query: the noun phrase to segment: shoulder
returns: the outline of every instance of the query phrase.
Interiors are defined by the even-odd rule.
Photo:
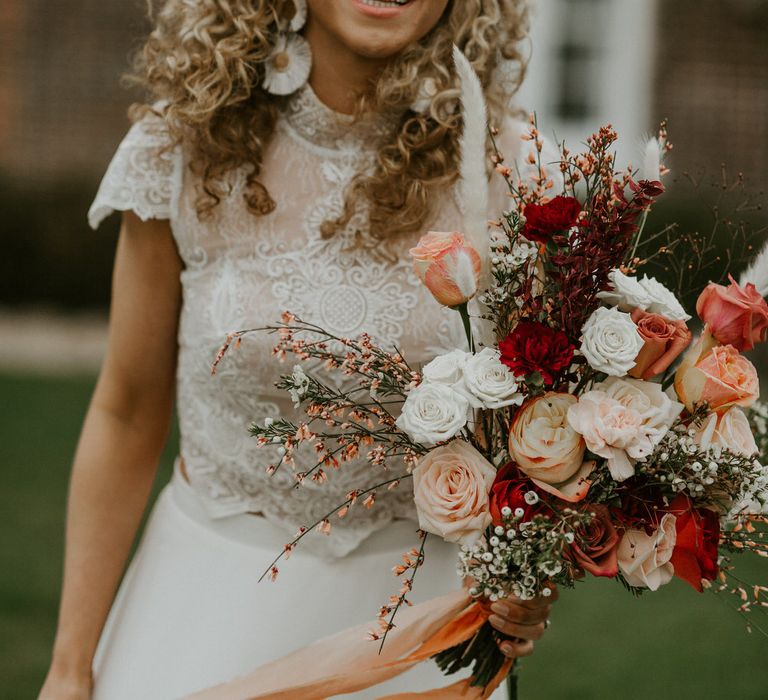
[[[112,211],[133,211],[141,220],[156,219],[171,219],[175,217],[183,172],[181,143],[174,142],[162,113],[164,103],[157,103],[150,108],[145,108],[131,127],[119,145],[108,167],[88,215],[90,225],[95,229]]]

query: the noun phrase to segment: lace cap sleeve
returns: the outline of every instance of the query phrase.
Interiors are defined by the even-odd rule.
[[[182,155],[180,146],[169,147],[170,139],[164,120],[156,114],[149,113],[133,125],[119,146],[103,178],[95,199],[88,212],[88,223],[94,230],[114,211],[132,211],[144,221],[151,219],[171,219],[176,218],[182,179]]]

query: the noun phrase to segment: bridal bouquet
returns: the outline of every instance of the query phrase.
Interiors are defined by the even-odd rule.
[[[414,269],[439,304],[456,310],[463,322],[468,342],[418,368],[400,352],[368,337],[340,338],[287,312],[271,331],[280,335],[275,354],[300,361],[278,384],[307,415],[300,424],[283,419],[251,427],[259,444],[281,444],[282,461],[268,470],[291,467],[295,450],[308,445],[318,455],[313,468],[295,474],[297,482],[325,480],[328,469],[343,469],[345,461],[364,455],[384,476],[376,486],[352,492],[327,516],[301,530],[270,567],[268,575],[277,576],[277,564],[312,529],[331,534],[335,518],[353,517],[352,508],[372,508],[382,489],[412,488],[422,540],[394,570],[403,580],[401,590],[380,610],[380,628],[370,633],[382,645],[410,591],[429,535],[460,544],[458,571],[470,588],[464,612],[432,655],[447,674],[471,665],[474,697],[487,697],[511,669],[498,647],[501,635],[488,624],[489,604],[512,595],[524,600],[551,595],[552,585],[571,587],[586,575],[615,579],[632,592],[655,591],[677,576],[696,589],[736,593],[740,612],[768,607],[765,585],[748,586],[731,578],[731,555],[748,551],[768,555],[760,528],[768,512],[768,469],[765,465],[768,409],[759,400],[758,374],[747,354],[768,335],[768,248],[737,283],[733,277],[706,285],[695,304],[702,330],[694,335],[691,316],[673,291],[654,278],[640,273],[646,264],[675,246],[644,230],[650,207],[664,191],[662,157],[668,146],[664,129],[649,144],[642,176],[635,170],[618,171],[614,164],[615,131],[606,126],[589,139],[585,153],[572,154],[563,146],[558,163],[541,163],[542,142],[534,119],[525,135],[538,176],[525,181],[495,153],[496,170],[509,184],[510,206],[493,225],[485,246],[458,232],[426,234],[412,251]],[[673,253],[682,267],[698,253],[679,244]],[[217,361],[232,343],[249,330],[231,334]]]

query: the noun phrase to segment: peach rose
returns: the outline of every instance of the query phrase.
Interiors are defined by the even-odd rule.
[[[440,536],[447,541],[470,545],[479,538],[490,523],[489,494],[496,475],[496,469],[476,450],[467,441],[455,440],[429,452],[421,459],[413,470],[414,499],[421,529]]]
[[[653,591],[670,582],[674,574],[674,567],[670,562],[676,542],[676,517],[668,513],[663,516],[657,530],[649,536],[645,531],[630,529],[624,533],[618,547],[618,558],[619,570],[629,585],[636,587],[648,588]]]
[[[729,275],[731,284],[727,287],[712,283],[707,286],[701,294],[697,302],[696,310],[709,332],[723,345],[732,345],[736,350],[741,351],[753,349],[757,343],[765,341],[768,336],[768,304],[751,282],[741,288]]]
[[[711,414],[702,424],[694,437],[695,442],[704,450],[718,453],[723,449],[747,457],[754,457],[759,451],[749,420],[741,409],[733,407],[721,415]]]
[[[453,308],[463,305],[477,294],[481,269],[481,260],[478,253],[466,240],[463,234],[456,232],[429,232],[421,238],[417,246],[410,250],[413,261],[414,271],[440,304]]]
[[[658,314],[649,313],[638,308],[633,311],[631,316],[644,343],[642,348],[636,359],[635,367],[629,372],[630,376],[640,379],[648,380],[664,372],[690,344],[692,339],[692,334],[684,321],[671,321]]]
[[[510,454],[520,470],[532,478],[537,485],[560,498],[573,502],[583,499],[590,485],[587,478],[596,466],[592,461],[584,462],[585,441],[570,425],[567,418],[569,409],[577,403],[576,397],[563,393],[549,392],[526,403],[517,412],[510,428],[509,443]]]
[[[734,405],[745,406],[752,406],[759,396],[759,381],[756,368],[731,345],[721,346],[715,344],[716,340],[708,333],[704,333],[699,341],[689,350],[675,376],[675,388],[680,399],[689,411],[693,411],[696,404],[706,402],[712,411],[723,412]]]

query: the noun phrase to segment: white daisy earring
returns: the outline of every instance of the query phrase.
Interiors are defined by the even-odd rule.
[[[289,27],[290,31],[295,33],[300,31],[305,25],[307,17],[307,4],[306,0],[294,0],[295,13],[292,19],[291,19]]]
[[[309,78],[312,62],[312,57],[309,45],[303,37],[297,33],[305,25],[307,14],[306,0],[294,0],[296,11],[288,26],[288,30],[279,32],[272,52],[265,63],[265,76],[262,84],[263,88],[272,94],[283,96],[293,93],[305,84]]]

